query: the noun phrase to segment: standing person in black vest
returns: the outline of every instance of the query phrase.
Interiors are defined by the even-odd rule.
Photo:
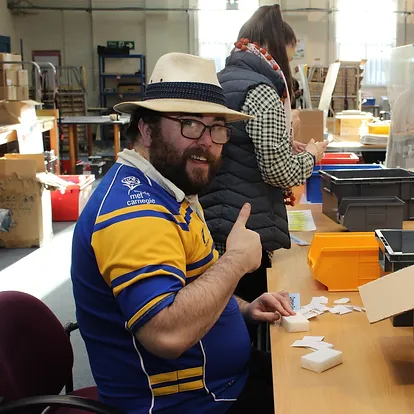
[[[292,203],[291,187],[302,185],[311,174],[314,166],[323,156],[327,143],[312,141],[302,148],[292,138],[292,120],[290,100],[293,85],[289,62],[293,57],[297,40],[292,28],[283,21],[279,5],[260,7],[241,29],[236,47],[226,61],[226,66],[218,75],[230,108],[252,115],[254,119],[233,124],[233,136],[223,150],[222,165],[213,183],[200,200],[204,209],[207,222],[218,250],[222,255],[225,251],[225,243],[242,205],[248,200],[253,207],[247,226],[259,233],[264,251],[262,264],[259,269],[243,278],[237,286],[235,293],[249,302],[267,290],[266,269],[271,266],[270,256],[273,250],[291,247],[285,203]]]

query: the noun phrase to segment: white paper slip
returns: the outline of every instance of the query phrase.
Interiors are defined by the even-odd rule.
[[[358,306],[353,306],[353,308],[355,311],[362,312],[362,308]]]
[[[340,315],[342,315],[353,312],[353,310],[348,307],[344,306],[341,306],[339,312]]]
[[[303,339],[305,341],[323,341],[325,337],[323,336],[304,336]]]
[[[337,304],[345,304],[350,302],[350,299],[348,298],[340,298],[342,299],[335,300],[334,303]]]
[[[306,341],[308,344],[308,348],[317,350],[329,348],[333,348],[335,347],[331,344],[323,341],[319,342],[313,341]]]
[[[330,314],[331,313],[334,314],[338,314],[340,313],[340,309],[339,306],[336,306],[329,309]]]
[[[317,341],[301,340],[297,340],[290,346],[293,347],[299,347],[308,348],[316,350],[329,348],[333,348],[333,345],[329,343],[321,341]]]
[[[298,313],[302,314],[306,319],[310,319],[319,316],[320,313],[316,312],[318,311],[311,310],[307,310],[301,309]]]
[[[319,299],[320,303],[322,304],[326,304],[330,301],[329,300],[328,298],[324,296],[320,296]]]
[[[297,340],[292,343],[291,347],[301,347],[308,348],[310,344],[312,341]]]

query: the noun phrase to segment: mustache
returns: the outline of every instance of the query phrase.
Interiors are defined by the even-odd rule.
[[[184,152],[183,157],[186,160],[190,159],[192,156],[201,157],[205,158],[209,164],[215,164],[220,161],[220,157],[216,157],[212,155],[209,151],[199,147],[198,148],[194,148],[188,149]]]

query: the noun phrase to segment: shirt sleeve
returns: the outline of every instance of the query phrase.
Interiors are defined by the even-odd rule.
[[[268,86],[262,84],[248,92],[243,107],[243,112],[256,117],[247,122],[246,130],[254,144],[259,169],[265,182],[275,187],[288,188],[303,184],[312,173],[314,162],[313,156],[308,152],[306,152],[296,155],[292,153],[291,141],[289,137],[289,132],[286,127],[285,114],[283,104],[275,90]]]
[[[92,239],[92,245],[99,270],[105,281],[111,289],[125,319],[127,327],[134,333],[150,319],[167,306],[173,302],[176,294],[186,283],[186,256],[180,233],[180,227],[185,228],[187,223],[180,223],[179,219],[162,206],[156,205],[135,207],[126,211],[120,210],[98,217],[95,224]]]

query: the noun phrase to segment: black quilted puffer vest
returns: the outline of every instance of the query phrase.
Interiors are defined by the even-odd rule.
[[[281,248],[290,248],[290,244],[286,208],[284,202],[283,190],[264,183],[257,162],[253,143],[246,131],[246,123],[243,121],[232,124],[233,132],[231,139],[223,148],[222,165],[216,177],[207,191],[200,196],[200,201],[204,209],[206,220],[214,241],[224,243],[233,226],[244,203],[249,202],[252,206],[252,213],[247,223],[247,227],[259,233],[263,248],[269,252]],[[226,96],[228,107],[237,111],[241,110],[248,91],[264,83],[274,88],[281,97],[284,89],[284,83],[279,74],[272,69],[269,64],[253,54],[249,53],[235,52],[228,58],[225,69],[218,76]]]

